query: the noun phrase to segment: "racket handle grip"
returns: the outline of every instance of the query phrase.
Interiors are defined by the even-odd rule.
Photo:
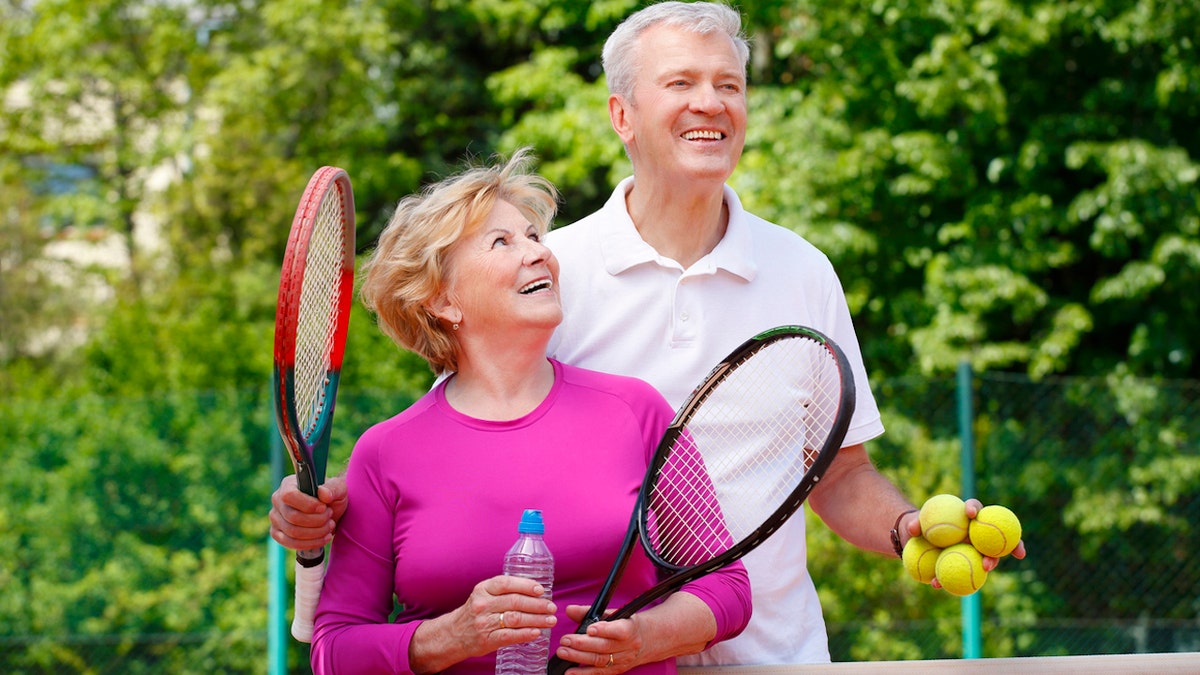
[[[547,675],[563,675],[569,669],[575,667],[581,667],[581,664],[562,659],[556,656],[552,656],[549,661],[547,667]]]
[[[294,616],[290,634],[297,640],[306,643],[311,642],[314,625],[315,611],[322,589],[325,571],[324,563],[306,567],[297,560],[295,564],[295,589]]]
[[[565,660],[552,654],[548,662],[547,669],[547,675],[563,675],[568,669],[576,667],[583,667],[583,664]],[[578,634],[586,634],[587,627],[599,620],[589,613],[581,623],[575,632]]]
[[[583,665],[575,662],[568,661],[551,654],[547,667],[547,675],[563,675],[568,669],[576,667],[583,667]],[[586,634],[587,628],[592,624],[600,620],[599,616],[595,614],[595,606],[593,606],[575,631],[576,634]]]

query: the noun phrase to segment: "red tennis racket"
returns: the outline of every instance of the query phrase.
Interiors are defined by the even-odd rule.
[[[295,469],[299,489],[315,497],[318,486],[324,482],[334,407],[348,329],[354,278],[355,218],[353,197],[348,174],[339,168],[326,166],[318,170],[308,183],[296,211],[285,250],[277,306],[274,349],[273,394],[276,423]],[[292,633],[297,640],[311,641],[315,609],[323,580],[325,552],[323,548],[297,552],[295,605]]]

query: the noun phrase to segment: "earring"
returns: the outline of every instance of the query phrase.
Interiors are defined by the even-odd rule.
[[[455,331],[459,330],[459,324],[457,323],[453,323],[452,325],[452,329]]]

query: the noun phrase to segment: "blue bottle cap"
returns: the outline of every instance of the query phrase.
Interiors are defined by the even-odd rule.
[[[518,529],[519,533],[523,533],[544,534],[544,525],[541,511],[536,509],[525,509],[522,516]]]

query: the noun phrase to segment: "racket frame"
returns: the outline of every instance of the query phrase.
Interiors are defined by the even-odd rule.
[[[346,171],[327,165],[316,171],[310,179],[297,209],[286,246],[278,298],[275,333],[273,380],[274,408],[278,428],[295,469],[299,488],[307,494],[316,496],[317,487],[324,482],[336,395],[342,368],[352,300],[354,276],[355,220],[352,189]],[[322,204],[326,198],[339,199],[342,218],[341,276],[338,282],[339,294],[335,328],[331,335],[329,369],[319,396],[325,403],[308,431],[303,429],[296,406],[295,370],[298,326],[307,255]]]
[[[582,634],[593,623],[602,619],[608,621],[628,618],[652,602],[692,581],[738,561],[772,535],[797,511],[820,480],[840,449],[852,417],[856,402],[854,381],[848,360],[839,346],[819,331],[804,326],[784,325],[760,332],[740,345],[711,370],[676,413],[657,447],[642,484],[620,554],[604,583],[595,603],[591,607],[576,632]],[[649,541],[646,503],[675,441],[686,432],[687,425],[709,394],[736,369],[738,365],[775,342],[798,336],[811,339],[830,349],[839,372],[841,395],[835,420],[823,445],[800,482],[763,523],[722,553],[707,561],[691,566],[678,567],[657,555]],[[645,552],[655,565],[670,575],[610,614],[604,614],[626,565],[632,554],[634,539],[639,539]],[[547,673],[559,675],[576,664],[552,656]]]
[[[325,478],[337,389],[340,381],[353,294],[355,253],[355,215],[352,188],[347,173],[339,168],[325,165],[312,175],[298,204],[284,252],[276,315],[272,393],[276,425],[294,467],[299,490],[314,497]],[[322,225],[319,216],[330,198],[338,201],[331,205],[340,213],[341,244],[339,274],[334,285],[339,291],[332,330],[326,334],[329,361],[322,384],[314,394],[320,409],[306,429],[297,410],[296,371],[297,341],[308,255],[316,229]],[[296,552],[296,606],[292,630],[293,636],[302,641],[311,640],[313,614],[323,578],[325,548]]]

